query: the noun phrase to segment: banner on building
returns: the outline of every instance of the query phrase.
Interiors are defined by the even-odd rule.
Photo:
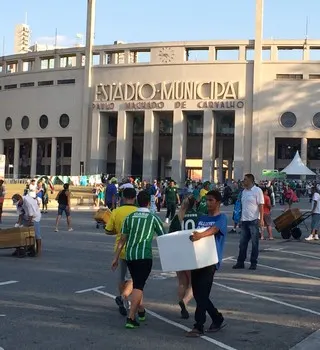
[[[286,173],[282,172],[280,172],[277,170],[271,169],[273,170],[268,169],[264,169],[263,171],[262,169],[262,176],[267,178],[278,179],[285,179],[286,177]]]
[[[57,176],[41,176],[38,178],[46,178],[51,181],[53,185],[61,185],[65,183],[69,183],[70,185],[77,186],[93,186],[96,184],[100,184],[101,182],[101,174],[96,174],[92,175],[74,176],[61,176],[63,175]]]

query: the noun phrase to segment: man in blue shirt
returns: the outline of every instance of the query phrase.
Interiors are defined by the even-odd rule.
[[[226,215],[220,213],[220,206],[222,199],[220,192],[216,190],[211,190],[206,195],[208,214],[199,217],[198,225],[197,228],[209,228],[202,232],[195,231],[190,237],[190,241],[194,242],[203,238],[214,235],[216,242],[216,246],[219,262],[215,265],[213,265],[191,271],[191,281],[194,298],[196,300],[195,323],[192,331],[187,333],[187,337],[198,337],[204,334],[204,325],[206,321],[206,311],[211,316],[212,323],[207,332],[214,332],[219,330],[225,326],[223,315],[216,309],[210,299],[210,294],[215,273],[219,268],[223,258],[223,253],[226,235],[227,235],[227,219]]]
[[[118,191],[116,186],[117,180],[116,178],[112,178],[106,188],[105,193],[105,206],[106,206],[111,210],[115,209],[116,208],[117,198],[117,193]]]

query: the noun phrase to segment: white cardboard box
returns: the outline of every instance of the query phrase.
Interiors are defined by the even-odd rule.
[[[182,231],[179,231],[167,234],[157,237],[157,243],[163,272],[176,271],[193,270],[219,263],[218,262],[218,257],[216,247],[216,242],[214,236],[203,238],[193,243],[189,238],[194,230],[186,230]],[[207,229],[200,229],[196,231],[203,231]]]

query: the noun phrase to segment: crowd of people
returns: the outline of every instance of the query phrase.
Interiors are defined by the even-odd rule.
[[[142,190],[137,193],[133,187],[126,187],[122,193],[123,204],[113,210],[110,218],[106,226],[106,233],[116,235],[115,254],[112,264],[113,271],[119,266],[119,295],[115,300],[121,315],[127,316],[125,327],[132,329],[140,326],[140,322],[144,322],[146,318],[145,308],[143,302],[143,291],[152,269],[152,243],[154,235],[162,235],[166,234],[163,223],[158,216],[150,211],[151,199],[150,191]],[[194,242],[209,236],[215,236],[219,260],[218,264],[191,271],[182,271],[178,273],[179,286],[178,291],[179,304],[182,318],[189,318],[187,307],[188,302],[194,297],[196,302],[195,323],[193,329],[186,335],[190,337],[197,337],[203,335],[207,311],[213,321],[207,331],[212,332],[219,330],[225,325],[223,315],[215,308],[210,299],[210,293],[215,272],[219,269],[223,256],[223,250],[227,233],[227,218],[225,214],[220,213],[220,206],[222,199],[221,193],[215,189],[204,194],[207,206],[207,214],[198,215],[195,209],[195,199],[191,196],[185,197],[178,214],[174,214],[168,231],[189,227],[194,231],[190,236],[190,240]],[[174,191],[171,197],[179,201]],[[198,228],[207,228],[199,233]],[[172,191],[172,184],[167,188]],[[166,197],[171,192],[165,192]]]
[[[96,205],[103,205],[111,209],[111,215],[105,227],[106,233],[116,236],[114,249],[115,253],[111,268],[119,271],[118,285],[119,293],[115,300],[121,314],[126,317],[125,328],[137,328],[147,318],[143,302],[143,291],[152,269],[152,243],[154,236],[184,230],[191,230],[190,239],[193,243],[210,235],[215,237],[219,262],[214,265],[190,271],[177,271],[177,303],[180,308],[181,318],[189,319],[188,303],[194,298],[196,306],[194,327],[186,336],[197,337],[203,335],[207,312],[211,318],[211,324],[207,331],[214,332],[225,326],[225,319],[209,299],[214,276],[221,266],[225,242],[227,235],[227,216],[220,212],[220,207],[229,204],[229,197],[233,198],[234,209],[233,214],[234,228],[229,232],[236,232],[240,228],[240,240],[238,257],[233,269],[237,270],[245,268],[248,247],[250,240],[252,245],[249,270],[256,270],[258,265],[259,241],[266,238],[263,230],[267,229],[267,239],[273,240],[271,211],[276,201],[276,195],[279,191],[283,194],[279,201],[287,204],[286,210],[303,195],[303,190],[298,194],[294,183],[264,182],[256,184],[253,174],[246,174],[243,181],[227,183],[223,185],[208,182],[198,183],[187,181],[183,189],[179,189],[173,180],[146,182],[140,182],[128,177],[119,183],[115,177],[94,187],[92,191]],[[47,213],[48,189],[44,181],[31,180],[27,185],[24,195],[16,194],[12,196],[13,204],[17,206],[18,216],[17,227],[34,225],[37,248],[37,254],[41,255],[41,214]],[[319,188],[316,183],[306,185],[305,192],[312,200],[312,231],[307,240],[319,240],[318,231],[320,224],[320,199]],[[70,210],[70,193],[68,184],[64,184],[63,189],[57,194],[58,210],[55,229],[57,233],[61,217],[64,212],[67,218],[68,230],[72,232]],[[166,215],[163,223],[157,214],[162,206],[166,206]],[[0,199],[5,193],[5,186],[0,181]],[[14,254],[21,254],[17,250]]]
[[[207,331],[216,331],[225,326],[224,317],[213,305],[210,299],[211,286],[215,274],[222,262],[224,245],[227,234],[227,216],[219,212],[230,193],[235,197],[233,214],[234,228],[229,232],[236,232],[237,226],[241,228],[239,251],[236,264],[232,268],[236,270],[244,269],[250,240],[252,245],[249,270],[255,271],[258,265],[259,241],[265,239],[265,229],[269,240],[273,240],[271,210],[275,204],[276,194],[280,190],[284,198],[279,202],[287,205],[283,211],[290,209],[293,203],[299,200],[295,183],[289,183],[265,181],[256,184],[253,174],[246,174],[242,182],[234,182],[220,186],[209,182],[201,183],[187,182],[182,192],[172,180],[160,182],[136,184],[130,177],[118,185],[115,178],[111,179],[112,189],[108,195],[108,184],[106,188],[106,204],[112,211],[111,217],[106,227],[107,234],[116,234],[115,256],[111,266],[114,271],[119,265],[119,295],[115,298],[120,314],[127,317],[126,328],[137,328],[146,318],[143,302],[143,291],[152,267],[152,254],[151,243],[154,236],[182,230],[193,230],[190,239],[194,242],[210,235],[215,235],[219,260],[218,264],[201,269],[177,272],[177,303],[180,308],[181,318],[189,319],[188,303],[194,298],[196,303],[195,322],[193,329],[186,335],[192,337],[202,336],[207,312],[213,321]],[[312,234],[306,239],[318,239],[317,231],[320,224],[320,194],[316,183],[311,183],[312,212]],[[163,224],[157,215],[157,203],[166,206],[167,211]],[[196,231],[203,227],[208,228],[203,232]],[[167,231],[164,227],[165,223],[170,225]],[[308,186],[305,194],[310,196]]]

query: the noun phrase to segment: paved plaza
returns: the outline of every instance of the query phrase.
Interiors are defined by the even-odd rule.
[[[229,234],[227,239],[224,264],[214,280],[211,296],[215,304],[225,316],[228,326],[217,333],[197,339],[184,338],[184,334],[193,324],[193,318],[181,321],[176,294],[177,284],[174,273],[162,273],[156,245],[154,245],[154,264],[152,274],[147,286],[145,302],[149,312],[147,320],[137,331],[124,329],[124,318],[119,314],[113,298],[117,293],[117,278],[110,268],[112,256],[114,237],[106,236],[102,229],[97,230],[93,221],[93,211],[73,211],[74,232],[67,232],[66,225],[63,221],[60,232],[54,233],[55,210],[43,216],[42,224],[43,234],[43,257],[19,259],[11,256],[12,250],[0,250],[1,271],[0,276],[0,346],[5,350],[25,349],[29,350],[86,349],[100,350],[113,349],[206,349],[253,350],[257,349],[298,350],[319,349],[310,345],[320,343],[320,242],[284,241],[275,232],[275,241],[261,241],[259,263],[257,271],[231,269],[238,251],[239,234]],[[12,226],[15,221],[15,212],[5,212],[2,227]],[[222,210],[228,214],[230,229],[232,207],[227,207]],[[310,207],[305,199],[299,206],[306,211]],[[274,217],[278,216],[283,208],[278,206],[273,212]],[[193,313],[195,305],[193,301],[189,309]],[[305,230],[303,238],[308,234]]]

